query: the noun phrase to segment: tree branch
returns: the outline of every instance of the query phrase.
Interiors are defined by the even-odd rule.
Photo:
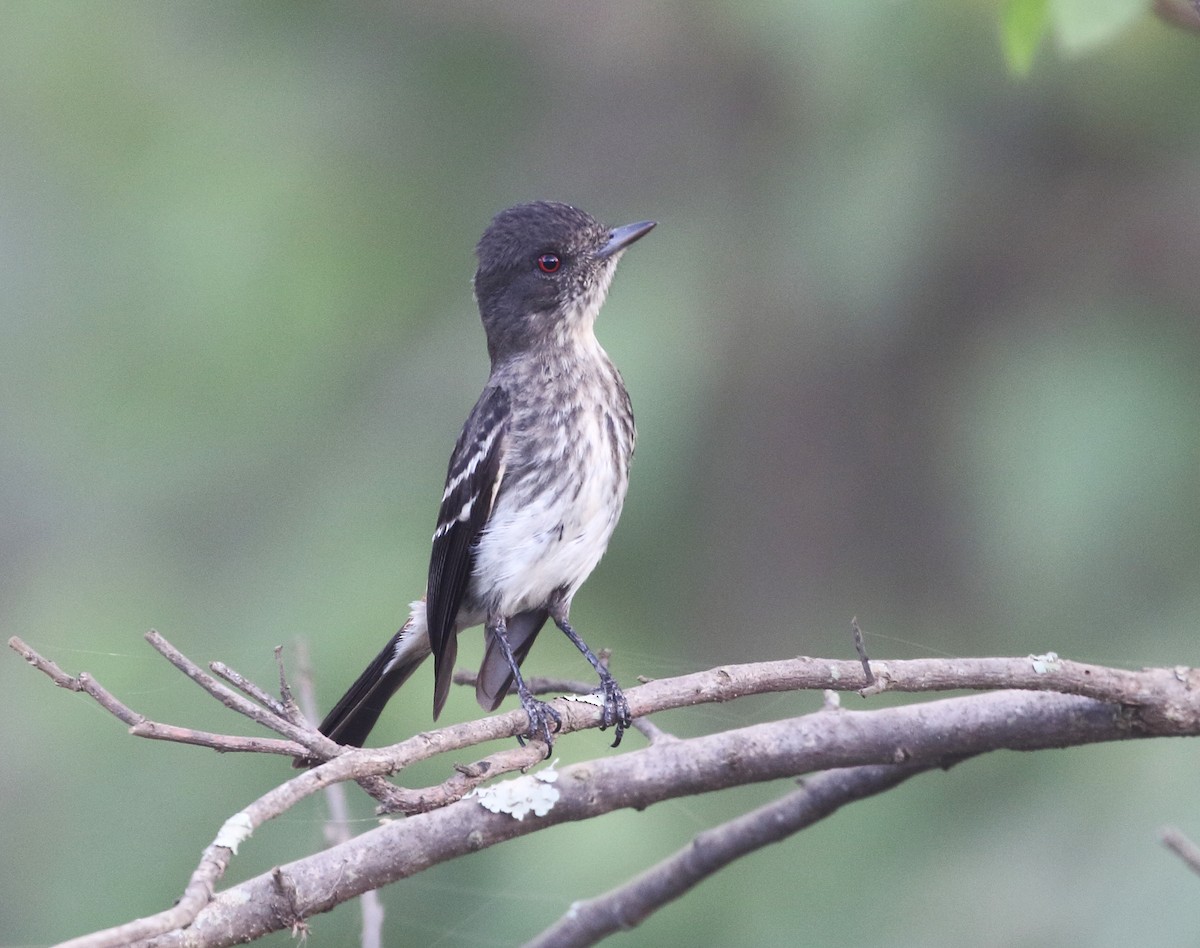
[[[847,711],[832,702],[814,714],[684,740],[657,733],[650,746],[564,769],[552,787],[558,798],[545,814],[520,820],[486,809],[465,796],[487,778],[536,764],[544,750],[535,742],[494,752],[430,788],[400,788],[383,779],[421,760],[523,733],[528,719],[522,709],[422,733],[385,749],[333,748],[339,755],[288,780],[231,816],[213,840],[175,909],[70,943],[77,948],[124,944],[140,937],[146,944],[203,946],[239,943],[290,926],[355,896],[452,858],[569,820],[589,819],[620,808],[644,809],[661,800],[824,770],[834,771],[811,779],[805,790],[699,837],[687,853],[581,908],[570,922],[580,933],[635,922],[730,861],[909,775],[994,749],[1032,750],[1138,737],[1200,735],[1200,673],[1186,668],[1128,671],[1065,661],[1051,654],[1031,657],[871,662],[875,680],[867,687],[862,662],[804,658],[720,667],[706,672],[644,683],[625,692],[635,716],[754,694],[804,689],[857,690],[866,697],[888,690],[1023,688],[871,711]],[[252,832],[314,792],[354,779],[387,808],[415,814],[212,896],[236,849]],[[331,753],[290,710],[235,674],[230,680],[259,703],[235,694],[156,637],[152,644],[221,702],[297,741],[263,741],[269,751],[283,745],[323,758]],[[86,692],[138,734],[149,724],[84,674],[73,678],[15,638],[9,644],[60,686]],[[600,709],[584,701],[558,700],[564,733],[599,725]],[[195,742],[195,732],[175,728],[185,742]]]
[[[829,768],[900,764],[920,768],[948,766],[965,757],[995,749],[1032,750],[1146,736],[1157,732],[1139,714],[1079,696],[1008,691],[873,711],[823,711],[797,719],[777,721],[693,739],[671,741],[565,768],[554,785],[560,798],[544,816],[520,820],[482,808],[476,800],[462,800],[440,809],[382,825],[330,850],[285,865],[277,871],[290,881],[285,899],[274,874],[266,873],[217,895],[185,932],[172,932],[153,941],[156,948],[216,948],[287,927],[285,920],[325,912],[347,899],[422,871],[430,866],[565,822],[593,818],[620,808],[642,810],[664,800]],[[364,752],[355,752],[317,769],[314,774]]]
[[[933,765],[871,765],[830,771],[805,780],[802,788],[774,802],[697,835],[689,845],[632,880],[592,900],[573,903],[559,921],[526,944],[526,948],[568,948],[591,945],[610,934],[636,927],[654,912],[741,857],[790,836],[837,811],[846,804],[883,792],[926,770]]]

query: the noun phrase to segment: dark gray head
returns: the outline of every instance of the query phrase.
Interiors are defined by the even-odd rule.
[[[496,215],[477,246],[478,265],[474,286],[493,362],[547,342],[566,342],[580,332],[588,333],[604,300],[618,260],[623,250],[656,226],[651,220],[613,229],[601,224],[583,211],[562,203],[536,202],[511,208]]]

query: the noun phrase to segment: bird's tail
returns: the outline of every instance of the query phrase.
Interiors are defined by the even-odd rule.
[[[342,697],[321,723],[319,731],[342,745],[362,746],[390,698],[431,652],[426,621],[425,600],[412,602],[410,617]]]

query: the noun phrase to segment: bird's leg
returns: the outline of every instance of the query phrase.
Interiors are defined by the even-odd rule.
[[[632,719],[628,703],[619,685],[605,666],[569,623],[565,611],[554,610],[551,614],[555,623],[578,649],[594,668],[600,679],[599,692],[603,700],[601,726],[602,730],[610,726],[615,726],[615,738],[612,747],[617,747],[620,743],[626,728],[631,727]]]
[[[527,687],[521,674],[519,665],[508,642],[506,619],[502,616],[496,616],[489,619],[486,629],[499,645],[503,656],[507,662],[513,675],[520,701],[529,718],[529,728],[525,735],[518,735],[518,741],[524,747],[525,738],[543,740],[547,748],[545,757],[549,758],[553,744],[553,733],[557,733],[561,728],[561,717],[552,707],[533,696]]]

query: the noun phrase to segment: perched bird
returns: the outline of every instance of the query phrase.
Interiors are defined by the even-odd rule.
[[[623,251],[657,225],[652,220],[609,229],[573,206],[537,201],[498,213],[479,241],[474,286],[492,367],[485,388],[468,417],[452,453],[432,545],[426,597],[413,603],[410,617],[321,723],[320,731],[340,743],[361,746],[392,695],[432,651],[434,661],[434,719],[448,698],[459,632],[482,623],[487,646],[476,684],[476,698],[486,711],[497,708],[513,683],[530,720],[526,736],[550,744],[561,723],[558,713],[531,694],[519,668],[548,617],[573,642],[599,675],[603,727],[614,726],[616,747],[630,722],[629,706],[617,682],[568,621],[572,599],[604,554],[623,507],[636,434],[631,404],[621,376],[594,335],[594,324]]]

